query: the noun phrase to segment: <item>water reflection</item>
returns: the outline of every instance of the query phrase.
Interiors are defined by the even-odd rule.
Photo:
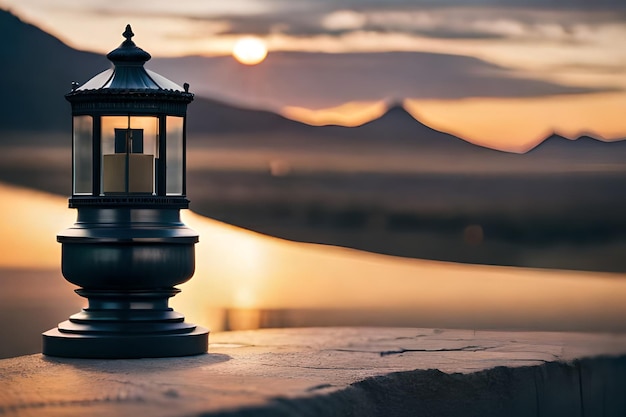
[[[459,264],[392,257],[336,247],[289,242],[264,236],[206,219],[192,213],[185,213],[185,222],[200,233],[201,242],[198,246],[199,261],[196,276],[182,287],[183,293],[172,301],[195,322],[205,323],[214,329],[248,329],[252,328],[329,325],[381,325],[474,328],[516,328],[553,330],[626,331],[626,324],[621,319],[626,311],[626,281],[623,274],[544,270]]]
[[[268,237],[185,212],[183,216],[185,223],[199,232],[196,275],[181,287],[182,293],[172,299],[172,306],[186,315],[189,321],[209,327],[214,331],[266,327],[370,325],[469,328],[516,328],[549,330],[626,331],[626,275],[622,274],[544,270],[459,264],[392,257],[336,247],[298,243]],[[75,211],[67,209],[66,198],[0,184],[0,195],[12,197],[0,199],[0,278],[3,282],[1,319],[15,329],[37,335],[47,328],[32,328],[32,313],[42,301],[54,300],[46,306],[78,309],[83,302],[57,272],[44,280],[40,274],[22,274],[18,280],[13,271],[60,270],[60,246],[56,241],[56,233],[74,222]],[[45,316],[60,322],[68,315],[67,311],[52,312],[48,309]]]

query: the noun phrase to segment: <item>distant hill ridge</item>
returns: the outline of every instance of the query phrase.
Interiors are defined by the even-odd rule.
[[[64,94],[68,92],[72,81],[83,80],[108,67],[108,62],[105,57],[93,53],[77,51],[64,44],[59,40],[34,26],[23,22],[9,12],[0,11],[0,37],[3,41],[0,46],[0,61],[2,65],[0,80],[0,89],[3,99],[0,105],[0,125],[3,130],[26,130],[33,131],[56,130],[69,130],[71,123],[69,115],[69,105],[64,98]]]
[[[394,103],[379,117],[356,127],[323,127],[329,132],[339,133],[347,137],[356,138],[368,138],[378,141],[382,140],[400,142],[405,145],[421,146],[431,148],[441,148],[453,146],[467,149],[481,147],[456,136],[435,129],[421,122],[415,118],[399,103]]]
[[[577,160],[584,164],[585,160],[589,163],[588,168],[594,165],[598,168],[598,164],[618,166],[626,157],[626,140],[621,140],[605,141],[585,134],[575,138],[569,138],[557,133],[553,133],[544,139],[526,153],[530,158],[535,156],[574,161]]]
[[[23,22],[8,11],[0,10],[0,37],[5,40],[0,46],[0,61],[5,63],[0,80],[0,90],[4,99],[0,107],[0,131],[69,131],[71,123],[69,105],[64,98],[72,81],[84,82],[109,67],[110,63],[103,55],[75,50],[49,34],[34,26]],[[357,127],[329,126],[310,126],[269,111],[242,108],[206,98],[198,97],[189,108],[188,128],[190,132],[205,135],[209,134],[232,135],[255,134],[266,137],[274,135],[311,140],[331,140],[370,142],[407,145],[432,149],[470,151],[480,149],[496,152],[488,148],[483,148],[450,134],[436,130],[418,121],[399,104],[395,103],[380,117]],[[586,136],[573,141],[555,134],[548,137],[535,148],[533,152],[566,148],[585,150],[608,146],[605,142]],[[611,148],[626,147],[626,141],[610,144]]]

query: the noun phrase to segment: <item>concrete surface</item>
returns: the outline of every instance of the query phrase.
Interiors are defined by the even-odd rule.
[[[392,416],[401,415],[524,416],[528,415],[565,416],[626,416],[626,334],[547,333],[390,328],[303,328],[211,333],[209,354],[181,358],[125,360],[88,360],[55,358],[36,355],[0,360],[0,416],[134,416],[291,415],[302,416],[325,415]]]

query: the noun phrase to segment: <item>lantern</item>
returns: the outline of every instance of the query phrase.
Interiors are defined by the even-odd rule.
[[[195,266],[195,245],[199,236],[180,221],[180,209],[187,209],[185,165],[187,105],[194,99],[187,83],[183,87],[145,68],[144,64],[151,55],[135,45],[132,30],[129,24],[124,33],[125,41],[106,56],[114,65],[79,87],[75,82],[65,98],[71,103],[73,120],[72,173],[72,195],[68,206],[77,209],[77,222],[56,237],[62,245],[62,273],[68,281],[80,287],[76,292],[88,300],[88,306],[43,335],[43,353],[51,356],[115,358],[182,356],[207,352],[208,330],[186,322],[183,316],[168,307],[168,299],[180,291],[174,287],[192,278]]]

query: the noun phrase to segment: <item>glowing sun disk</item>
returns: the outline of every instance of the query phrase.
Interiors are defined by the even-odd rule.
[[[254,37],[245,37],[238,40],[234,45],[232,53],[234,58],[239,62],[246,65],[255,65],[261,63],[266,57],[268,52],[265,44],[261,39]]]

